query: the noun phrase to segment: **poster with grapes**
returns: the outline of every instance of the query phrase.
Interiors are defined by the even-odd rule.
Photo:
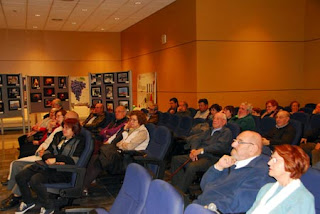
[[[70,81],[71,97],[71,106],[88,106],[89,104],[89,90],[88,77],[86,76],[73,76],[75,77],[70,77]]]
[[[49,112],[51,105],[51,101],[56,98],[58,98],[62,101],[62,105],[65,110],[69,110],[70,106],[69,85],[69,76],[27,76],[27,94],[29,95],[28,108],[29,113]]]

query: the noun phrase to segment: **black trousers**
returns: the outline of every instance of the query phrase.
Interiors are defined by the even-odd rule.
[[[54,205],[53,201],[49,198],[49,194],[44,184],[49,183],[60,183],[69,182],[71,179],[71,173],[59,172],[53,169],[42,169],[38,164],[34,164],[20,172],[16,176],[16,181],[20,189],[22,196],[22,200],[27,204],[33,203],[33,201],[30,186],[34,192],[35,191],[38,197],[38,200],[42,207],[44,207],[47,209],[53,209]]]
[[[20,154],[18,158],[21,158],[29,156],[34,155],[39,146],[40,145],[33,145],[33,143],[28,141],[27,135],[23,135],[18,138],[20,149]]]

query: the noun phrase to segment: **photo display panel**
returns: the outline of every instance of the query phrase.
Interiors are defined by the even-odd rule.
[[[23,117],[23,85],[22,78],[21,74],[0,74],[0,118],[18,117],[21,116]]]
[[[126,107],[128,111],[132,110],[132,90],[131,71],[119,71],[121,72],[98,73],[89,73],[90,92],[91,104],[94,105],[97,103],[103,103],[107,112],[114,112],[114,110],[117,106],[122,105]]]
[[[51,109],[51,103],[55,98],[59,98],[62,102],[63,109],[69,110],[69,81],[68,83],[69,77],[67,76],[28,76],[28,83],[29,99],[30,113],[47,112]]]

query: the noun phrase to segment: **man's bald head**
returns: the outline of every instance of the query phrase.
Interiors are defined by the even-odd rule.
[[[232,148],[231,155],[238,161],[243,160],[260,155],[262,151],[262,146],[263,146],[262,142],[262,138],[260,134],[256,132],[252,131],[244,131],[238,135],[236,139],[232,144],[233,150]]]
[[[65,119],[70,119],[70,118],[79,120],[79,116],[78,113],[77,113],[74,111],[68,111],[65,116]]]

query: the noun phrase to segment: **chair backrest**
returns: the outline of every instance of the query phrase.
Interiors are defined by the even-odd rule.
[[[148,194],[145,205],[142,211],[142,214],[182,214],[183,212],[184,207],[184,203],[181,195],[168,183],[162,180],[156,179],[151,182],[149,189]]]
[[[319,214],[320,214],[320,170],[312,168],[309,168],[307,172],[303,175],[302,174],[301,180],[304,185],[313,195],[315,199],[315,205],[316,213]]]
[[[190,131],[192,127],[193,118],[189,116],[184,116],[182,117],[181,117],[180,121],[179,126],[175,129],[174,134],[175,137],[184,137],[189,136]]]
[[[315,129],[320,127],[320,114],[316,114],[318,115],[312,115],[310,119],[309,126],[310,129]]]
[[[150,184],[152,179],[150,175],[144,167],[140,165],[135,163],[131,163],[127,167],[123,184],[110,210],[110,214],[140,214],[145,204]]]
[[[200,214],[198,213],[205,214],[214,214],[214,212],[205,208],[201,205],[197,204],[189,204],[186,208],[184,212],[184,214]]]
[[[149,134],[150,140],[154,134],[155,128],[156,130],[156,125],[152,123],[147,123],[149,124],[145,124],[146,129],[147,128]]]
[[[240,134],[241,130],[239,125],[235,123],[228,123],[227,122],[226,127],[230,129],[232,133],[232,139],[236,139],[236,137]]]
[[[197,111],[195,108],[189,108],[187,109],[191,112],[191,116],[192,118],[196,115]]]
[[[159,120],[158,125],[165,125],[169,122],[170,118],[170,113],[166,112],[162,113],[159,113]]]
[[[317,104],[315,103],[308,103],[304,105],[306,106],[304,107],[308,108],[315,109]]]
[[[148,154],[149,154],[153,157],[160,159],[163,159],[171,143],[171,134],[168,128],[164,126],[159,126],[155,129],[154,134],[154,139],[150,142],[149,143],[147,149],[146,149]]]
[[[293,114],[292,114],[290,118],[301,122],[302,123],[304,127],[308,124],[310,116],[309,114],[302,112],[297,112]]]
[[[290,144],[295,145],[299,145],[300,143],[301,138],[303,133],[303,126],[301,122],[293,119],[290,119],[290,124],[295,128],[296,132],[293,142]]]
[[[271,117],[265,117],[261,119],[260,124],[260,134],[262,135],[266,135],[274,126],[275,128],[276,123],[275,119]]]
[[[309,114],[312,114],[313,110],[313,108],[305,107],[301,108],[299,110]]]
[[[170,129],[170,130],[174,132],[175,130],[179,125],[181,117],[175,114],[173,116],[171,113],[170,119],[167,124],[164,125]]]
[[[255,122],[255,131],[260,133],[260,126],[261,120],[260,116],[258,116],[252,115],[253,118]]]

